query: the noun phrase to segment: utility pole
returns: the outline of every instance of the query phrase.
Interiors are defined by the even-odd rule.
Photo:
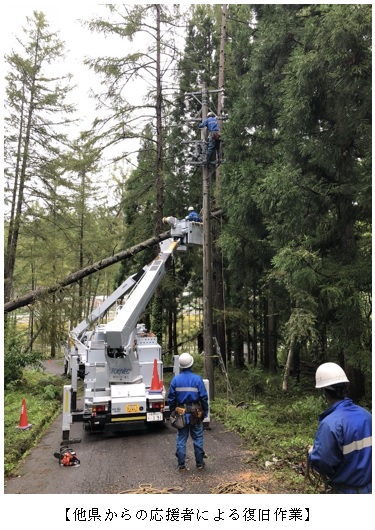
[[[209,380],[209,391],[210,399],[214,399],[214,382],[213,359],[213,341],[212,296],[212,272],[211,229],[211,187],[210,182],[211,174],[209,166],[206,163],[202,165],[203,216],[203,336],[204,358],[204,377]],[[206,83],[202,83],[202,121],[206,120],[208,107],[208,92]],[[205,143],[206,135],[206,129],[201,129],[201,140]]]
[[[210,399],[214,399],[213,339],[213,305],[212,294],[213,272],[211,222],[211,179],[212,175],[215,171],[216,165],[209,166],[207,162],[207,144],[206,140],[207,132],[205,128],[201,130],[201,140],[192,142],[196,148],[192,159],[187,160],[188,164],[194,165],[202,167],[202,191],[203,197],[202,201],[203,239],[203,336],[204,362],[204,377],[209,380],[209,387]],[[209,98],[215,93],[219,93],[219,98],[223,93],[223,88],[216,90],[208,90],[206,83],[202,82],[201,92],[186,93],[186,96],[190,96],[200,103],[201,111],[198,117],[192,118],[192,121],[204,121],[207,117],[209,106]],[[222,118],[218,116],[218,121]],[[222,160],[217,160],[218,164]]]

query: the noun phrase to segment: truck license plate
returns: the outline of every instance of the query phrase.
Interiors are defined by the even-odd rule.
[[[139,412],[139,405],[137,404],[130,404],[126,405],[126,412],[129,413],[135,413]]]
[[[147,421],[163,421],[163,414],[160,412],[153,412],[151,413],[147,413]]]

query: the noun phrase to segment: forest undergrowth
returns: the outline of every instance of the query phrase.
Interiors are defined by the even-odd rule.
[[[227,379],[219,368],[215,368],[215,398],[211,403],[211,411],[214,417],[223,423],[227,429],[240,435],[249,451],[249,463],[262,470],[267,470],[286,489],[296,490],[302,493],[313,493],[316,485],[306,481],[306,465],[307,447],[312,444],[317,426],[318,416],[326,407],[320,394],[316,391],[314,378],[310,376],[301,376],[299,382],[290,376],[287,391],[282,390],[282,373],[269,374],[257,368],[246,366],[240,370],[228,366]]]

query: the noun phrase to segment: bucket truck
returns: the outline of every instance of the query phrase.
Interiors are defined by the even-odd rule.
[[[167,217],[162,220],[171,226],[171,237],[160,243],[160,253],[145,269],[113,320],[97,327],[88,347],[85,365],[83,423],[85,431],[98,432],[106,430],[117,431],[136,430],[145,428],[149,425],[164,422],[169,412],[166,403],[166,392],[163,381],[163,367],[161,347],[153,334],[148,332],[139,320],[147,305],[166,273],[168,264],[176,250],[186,250],[190,246],[202,245],[203,234],[202,223],[192,222],[185,219],[179,220],[174,217]]]

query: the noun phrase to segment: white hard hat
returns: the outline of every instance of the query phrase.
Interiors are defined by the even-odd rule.
[[[189,208],[188,206],[188,211],[193,211],[194,209],[191,205]]]
[[[182,353],[179,357],[179,364],[180,368],[185,369],[190,367],[193,365],[194,361],[193,357],[188,353]]]
[[[319,366],[316,371],[316,388],[323,388],[327,387],[341,383],[350,383],[344,371],[337,363],[328,362]]]
[[[210,111],[209,113],[208,111],[207,117],[215,117],[215,114],[214,113]]]

